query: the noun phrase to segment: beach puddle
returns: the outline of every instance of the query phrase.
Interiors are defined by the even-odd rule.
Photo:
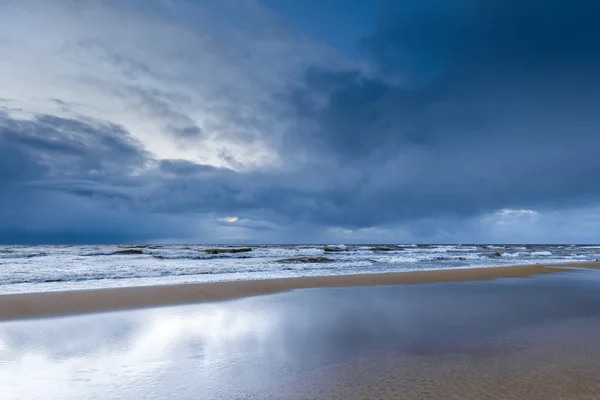
[[[439,399],[600,399],[600,272],[586,270],[520,279],[503,279],[487,282],[444,283],[380,287],[308,289],[217,303],[0,323],[0,399],[78,399]]]

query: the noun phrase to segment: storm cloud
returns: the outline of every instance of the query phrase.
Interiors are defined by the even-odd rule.
[[[296,145],[316,149],[341,169],[356,170],[363,178],[354,200],[373,207],[372,218],[383,208],[389,216],[404,217],[443,214],[471,215],[501,208],[561,207],[570,204],[598,201],[598,189],[593,183],[600,169],[596,154],[600,140],[598,134],[600,119],[597,112],[600,90],[597,68],[600,55],[600,46],[594,38],[600,34],[598,6],[595,2],[483,2],[465,1],[404,2],[389,13],[372,35],[364,39],[365,48],[376,62],[380,74],[367,76],[359,71],[316,68],[307,71],[304,80],[289,96],[295,112],[305,122],[304,130],[289,139]]]
[[[199,6],[180,0],[171,4],[127,2],[121,17],[113,2],[63,2],[51,8],[54,19],[68,21],[101,10],[101,21],[129,20],[132,30],[119,26],[118,37],[100,32],[97,26],[76,29],[81,38],[73,43],[58,33],[51,40],[72,63],[56,59],[46,81],[36,74],[36,86],[11,82],[0,105],[0,242],[97,242],[186,241],[219,242],[594,242],[600,223],[600,187],[595,183],[600,173],[600,112],[600,41],[600,6],[591,1],[539,1],[417,0],[383,3],[380,17],[360,43],[364,58],[354,62],[285,28],[285,21],[257,1],[231,1],[238,9],[207,2]],[[39,70],[23,63],[45,56],[33,46],[24,47],[23,57],[13,42],[36,42],[15,23],[0,30],[9,39],[0,43],[0,55],[12,56],[7,75]],[[40,2],[9,2],[19,21],[35,21]],[[161,41],[147,43],[148,53],[135,47],[139,37],[153,29],[163,34]],[[101,68],[88,70],[89,58],[102,61]],[[65,87],[55,84],[67,75],[72,78]],[[33,93],[37,99],[19,98],[19,93]],[[251,51],[270,56],[265,63]],[[207,14],[222,24],[208,23]],[[243,9],[251,17],[239,20]]]

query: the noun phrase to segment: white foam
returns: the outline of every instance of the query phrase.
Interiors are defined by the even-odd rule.
[[[322,245],[282,246],[254,246],[251,252],[238,254],[210,255],[200,251],[207,246],[193,245],[176,245],[172,246],[151,246],[141,248],[143,255],[110,255],[129,246],[0,246],[0,292],[59,290],[139,285],[142,281],[146,284],[159,284],[179,282],[205,282],[219,280],[252,279],[316,275],[329,275],[433,269],[514,265],[536,262],[570,262],[593,261],[599,257],[596,251],[600,246],[588,246],[570,247],[568,251],[577,255],[563,256],[559,247],[543,246],[529,250],[522,246],[496,246],[503,253],[501,257],[490,257],[495,251],[489,247],[448,245],[421,247],[414,245],[401,245],[402,249],[386,252],[373,252],[370,246],[344,246],[348,251],[336,253],[324,253]],[[309,263],[283,264],[275,261],[284,258],[321,255],[333,259],[331,263]]]
[[[553,253],[549,251],[533,251],[535,252],[528,253],[532,256],[549,256],[553,255]]]

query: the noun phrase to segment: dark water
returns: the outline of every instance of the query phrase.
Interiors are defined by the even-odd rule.
[[[445,283],[384,287],[311,289],[218,303],[52,319],[0,323],[0,398],[4,400],[23,399],[215,399],[399,398],[551,398],[560,393],[569,398],[570,387],[553,387],[550,377],[560,378],[561,385],[600,388],[600,276],[597,271],[576,271],[524,279],[507,279],[488,282]],[[521,380],[528,379],[534,386],[519,387]],[[510,386],[497,392],[504,382]]]

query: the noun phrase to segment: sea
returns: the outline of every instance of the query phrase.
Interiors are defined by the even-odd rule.
[[[68,245],[0,246],[0,294],[5,294],[189,283],[295,277],[472,268],[543,263],[587,262],[600,260],[600,245],[466,245],[373,244],[369,245],[338,245],[334,246],[312,245],[207,246],[203,245]],[[251,251],[236,253],[212,253],[204,251],[210,248],[228,249],[250,247]]]

